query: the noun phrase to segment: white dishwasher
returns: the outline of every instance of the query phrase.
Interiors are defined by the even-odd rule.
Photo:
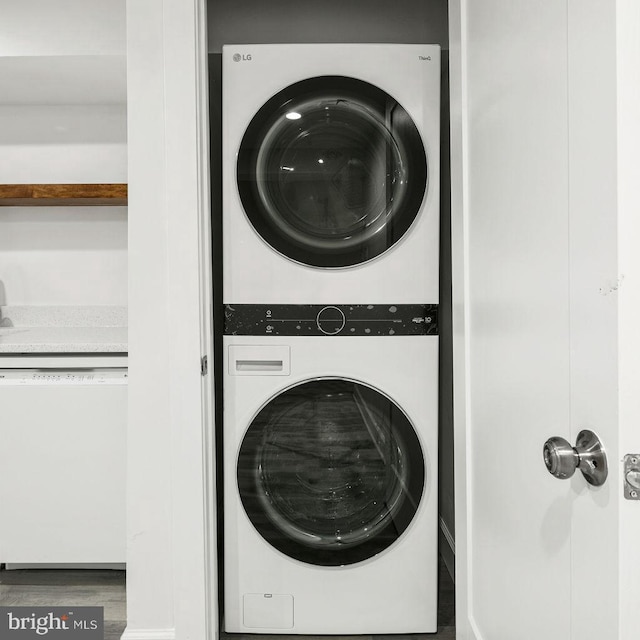
[[[127,356],[60,356],[0,357],[0,564],[96,564],[125,562],[125,498],[127,389]]]

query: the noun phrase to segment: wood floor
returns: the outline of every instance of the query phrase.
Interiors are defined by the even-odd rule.
[[[58,569],[42,570],[29,569],[23,570],[0,571],[0,605],[5,606],[104,606],[105,640],[119,640],[126,625],[125,572],[109,570],[62,570]],[[396,635],[375,636],[376,640],[455,640],[455,608],[454,585],[445,567],[441,563],[439,573],[438,634]],[[222,633],[221,638],[227,640],[291,640],[291,636],[265,636]],[[331,640],[368,640],[373,636],[332,636]],[[305,640],[316,640],[317,636],[305,636]]]
[[[119,640],[126,626],[125,572],[112,570],[20,569],[11,571],[4,570],[0,571],[0,605],[7,606],[104,606],[105,640]]]

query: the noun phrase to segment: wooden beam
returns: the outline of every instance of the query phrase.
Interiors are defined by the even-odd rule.
[[[0,185],[0,206],[127,206],[127,184],[13,184],[11,185]]]

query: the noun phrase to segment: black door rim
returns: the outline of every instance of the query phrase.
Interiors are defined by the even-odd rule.
[[[297,82],[278,92],[260,108],[249,124],[241,142],[236,165],[236,183],[244,212],[252,227],[265,243],[282,256],[305,266],[327,269],[351,268],[370,261],[387,252],[403,238],[420,213],[428,189],[428,170],[425,146],[416,125],[400,103],[381,89],[365,81],[343,76],[319,76]],[[311,104],[324,105],[328,100],[333,109],[332,114],[340,112],[334,132],[326,135],[327,127],[315,127],[339,146],[345,130],[358,141],[348,161],[344,160],[322,179],[329,189],[321,194],[339,193],[343,207],[340,213],[362,218],[349,230],[345,225],[342,233],[319,233],[313,230],[313,224],[305,225],[295,206],[284,196],[288,178],[283,180],[280,161],[287,153],[300,159],[301,140],[310,141],[309,135],[295,137],[297,125],[285,121],[286,114],[310,108]],[[316,166],[315,178],[307,184],[307,204],[314,200],[314,213],[336,218],[335,199],[328,205],[330,198],[319,199],[317,185],[322,186]],[[276,151],[264,141],[273,142],[271,138],[289,140],[289,147]],[[385,109],[400,124],[386,126]],[[314,112],[316,119],[321,111],[318,105]],[[378,183],[377,190],[364,188]],[[385,175],[382,186],[383,159]],[[270,179],[268,174],[275,175],[277,180]]]
[[[394,545],[414,521],[427,490],[426,458],[415,428],[399,405],[379,389],[361,381],[344,377],[323,377],[303,380],[281,390],[267,401],[254,416],[244,434],[236,462],[236,481],[242,505],[251,524],[268,544],[290,558],[315,566],[336,567],[355,564],[371,559]],[[363,522],[362,525],[372,525],[372,533],[366,534],[366,526],[351,538],[336,536],[324,541],[307,532],[282,514],[277,505],[269,504],[272,499],[261,476],[266,475],[260,464],[264,462],[261,450],[265,444],[269,429],[292,403],[285,395],[309,385],[322,385],[325,383],[360,387],[371,397],[388,404],[390,415],[389,425],[396,441],[401,442],[402,454],[408,456],[404,463],[409,470],[402,488],[402,497],[396,490],[394,494],[397,502],[391,515],[380,506],[377,513],[381,515],[377,522]]]

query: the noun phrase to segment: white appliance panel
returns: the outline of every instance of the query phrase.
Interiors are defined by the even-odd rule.
[[[223,223],[224,301],[230,303],[387,303],[438,302],[439,254],[440,55],[440,47],[436,45],[343,44],[315,45],[228,45],[223,48]],[[255,114],[274,94],[301,80],[326,75],[344,76],[364,81],[385,91],[405,109],[418,129],[427,156],[428,185],[419,213],[408,231],[387,251],[367,262],[345,268],[318,268],[296,262],[274,250],[254,229],[247,218],[238,192],[236,169],[239,150],[247,127]]]
[[[0,561],[12,566],[122,564],[126,559],[125,502],[127,378],[127,368],[96,368],[86,365],[69,367],[71,360],[63,358],[6,358],[0,364],[24,368],[0,368],[0,403],[2,407],[3,445],[0,449],[0,503],[2,507],[2,527],[0,531]],[[114,364],[122,362],[123,358],[113,358]],[[108,359],[95,359],[104,364]]]
[[[437,595],[437,495],[438,337],[434,336],[273,338],[225,336],[224,423],[225,539],[225,624],[227,632],[334,634],[411,633],[436,631]],[[247,428],[263,406],[282,391],[304,381],[326,377],[354,380],[376,389],[393,400],[404,412],[414,427],[424,455],[425,487],[416,515],[399,539],[374,557],[346,566],[319,566],[293,559],[273,547],[260,535],[247,516],[238,492],[237,468],[238,453]],[[240,346],[248,352],[253,346],[258,352],[266,346],[290,348],[290,372],[288,376],[230,375],[228,355]],[[259,607],[270,607],[263,620],[275,619],[285,621],[273,627],[259,626],[254,609],[247,611],[243,602],[247,597]],[[267,597],[263,602],[256,594]],[[289,616],[294,618],[289,628]]]

